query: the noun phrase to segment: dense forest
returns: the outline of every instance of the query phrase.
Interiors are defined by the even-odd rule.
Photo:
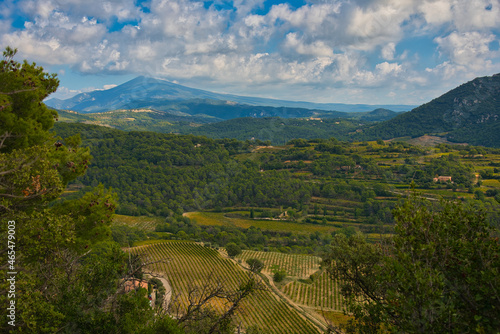
[[[243,117],[226,120],[201,114],[190,115],[182,112],[168,112],[151,109],[136,109],[134,110],[115,110],[101,113],[87,114],[58,110],[59,121],[68,122],[78,122],[112,127],[117,129],[129,131],[151,131],[163,133],[192,134],[205,136],[211,138],[231,138],[241,140],[255,139],[265,141],[270,141],[274,144],[284,144],[293,138],[303,138],[307,139],[322,138],[327,139],[333,137],[346,140],[352,137],[356,130],[374,122],[380,122],[395,117],[398,113],[384,109],[377,109],[373,111],[352,113],[340,112],[311,111],[311,118],[263,117]]]
[[[231,157],[238,153],[250,151],[250,143],[233,140],[214,140],[203,137],[170,135],[144,132],[125,132],[90,126],[61,124],[56,130],[58,134],[81,133],[82,137],[93,153],[93,166],[80,180],[85,186],[95,186],[100,183],[118,190],[120,201],[120,213],[133,215],[150,214],[167,216],[173,212],[180,214],[184,211],[239,205],[258,206],[297,206],[301,203],[307,203],[311,195],[311,186],[291,177],[288,171],[277,171],[269,173],[261,173],[258,164],[250,161],[241,162]],[[64,127],[70,132],[63,132]],[[86,132],[87,127],[92,131]]]
[[[193,134],[206,136],[212,138],[234,138],[240,140],[258,139],[264,141],[269,141],[276,145],[279,144],[284,145],[290,140],[296,138],[310,139],[321,138],[329,138],[333,137],[341,139],[345,139],[349,138],[349,133],[356,130],[359,125],[357,120],[340,118],[310,119],[295,119],[276,118],[239,118],[216,123],[208,124],[188,130]]]

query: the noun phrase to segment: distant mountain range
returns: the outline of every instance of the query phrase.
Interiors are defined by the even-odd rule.
[[[78,122],[109,126],[125,130],[144,130],[174,133],[189,133],[218,138],[259,139],[282,143],[294,138],[325,138],[334,137],[343,140],[407,139],[430,135],[443,141],[495,147],[500,147],[500,73],[492,76],[477,78],[458,87],[431,101],[408,112],[402,113],[382,108],[360,112],[350,112],[269,105],[279,101],[219,94],[185,87],[161,80],[140,77],[109,90],[82,94],[65,101],[52,100],[45,102],[54,108],[73,110],[79,113],[60,111],[61,121]],[[253,105],[248,103],[267,102],[268,105]],[[241,103],[245,98],[247,103]]]
[[[303,117],[326,111],[355,112],[366,112],[381,108],[398,112],[410,110],[416,106],[408,105],[386,105],[344,104],[332,103],[328,104],[290,101],[216,93],[187,87],[163,80],[141,76],[123,84],[107,90],[98,90],[91,92],[78,94],[70,99],[62,100],[54,98],[45,101],[46,105],[57,109],[70,110],[82,113],[93,113],[121,109],[149,108],[168,112],[174,114],[208,114],[205,109],[215,108],[220,109],[226,106],[227,112],[222,119],[230,119],[240,117],[271,117],[275,116],[288,117]],[[276,110],[260,110],[253,107],[266,107],[283,108]],[[317,112],[308,112],[302,109],[314,110]],[[240,108],[246,109],[241,112]]]

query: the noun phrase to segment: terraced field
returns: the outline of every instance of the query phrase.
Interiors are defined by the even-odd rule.
[[[329,225],[324,226],[312,224],[299,223],[284,221],[257,219],[247,219],[226,217],[223,213],[213,212],[190,212],[183,214],[187,217],[194,220],[199,224],[208,226],[215,225],[231,225],[244,228],[248,228],[252,226],[266,230],[303,233],[307,231],[308,233],[317,231],[324,232],[330,232],[336,230],[335,226]]]
[[[142,254],[152,260],[164,259],[169,262],[152,265],[151,269],[157,272],[163,272],[169,280],[175,295],[179,295],[179,302],[185,305],[187,292],[192,284],[202,284],[212,272],[217,273],[226,283],[231,288],[236,288],[246,277],[247,273],[231,260],[221,257],[217,251],[192,242],[180,241],[161,241],[132,248],[131,253]],[[269,291],[259,291],[242,302],[241,307],[237,314],[237,322],[241,321],[244,326],[256,325],[266,333],[272,333],[279,334],[283,333],[298,334],[318,333],[317,329],[308,321]],[[222,310],[225,306],[221,303],[212,305],[218,310]]]

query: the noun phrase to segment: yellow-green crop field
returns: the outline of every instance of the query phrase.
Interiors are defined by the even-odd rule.
[[[168,262],[151,265],[152,270],[163,273],[172,286],[174,296],[179,295],[178,301],[186,306],[188,289],[194,284],[203,284],[211,273],[217,274],[230,289],[234,289],[245,280],[248,274],[239,265],[228,259],[221,257],[217,251],[193,242],[177,241],[164,241],[131,248],[130,251],[136,254],[141,254],[151,260],[158,260],[163,259]],[[258,291],[243,301],[236,315],[236,321],[241,322],[244,327],[253,326],[259,327],[265,333],[286,334],[301,334],[318,333],[318,329],[296,311],[279,299],[268,290]],[[213,305],[216,310],[222,311],[226,305],[214,303]]]
[[[336,230],[335,226],[309,224],[275,220],[250,219],[226,217],[223,213],[215,212],[190,212],[183,214],[187,217],[194,220],[199,224],[209,226],[216,225],[220,226],[225,225],[231,225],[244,228],[248,228],[252,226],[266,230],[289,232],[305,232],[309,233],[317,231],[324,232],[330,232]]]
[[[323,316],[325,320],[332,324],[347,324],[347,321],[351,318],[348,316],[343,314],[343,312],[333,311],[317,310],[319,314]]]
[[[500,188],[500,180],[496,179],[489,179],[487,180],[483,180],[482,183],[483,186],[498,188]]]

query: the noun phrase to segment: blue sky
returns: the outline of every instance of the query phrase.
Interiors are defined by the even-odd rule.
[[[19,49],[19,58],[35,62],[51,72],[57,73],[61,82],[59,89],[52,97],[67,98],[81,92],[97,89],[107,89],[141,75],[157,77],[188,86],[219,92],[302,101],[381,104],[422,104],[471,79],[500,72],[500,0],[299,0],[295,1],[263,0],[206,1],[174,0],[3,0],[0,4],[0,43],[3,49],[8,45]]]

